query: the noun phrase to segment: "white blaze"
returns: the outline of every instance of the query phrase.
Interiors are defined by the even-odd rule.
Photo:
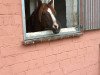
[[[56,25],[57,29],[58,29],[58,25],[55,17],[52,12],[50,8],[49,7],[47,11],[50,13],[50,14],[53,21],[53,27],[54,29]]]

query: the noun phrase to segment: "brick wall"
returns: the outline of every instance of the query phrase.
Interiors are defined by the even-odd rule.
[[[29,46],[26,46],[22,45],[23,37],[22,26],[22,22],[21,15],[22,17],[21,10],[21,0],[0,0],[0,75],[100,75],[100,34],[100,30],[94,31],[85,32],[81,37],[77,37],[59,40],[50,42],[46,42],[33,45]]]

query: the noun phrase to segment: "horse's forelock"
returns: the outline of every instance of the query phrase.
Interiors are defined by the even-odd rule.
[[[41,17],[43,12],[47,11],[47,10],[49,7],[54,15],[56,14],[56,13],[55,9],[50,5],[49,5],[45,3],[44,2],[41,6],[40,8],[39,6],[39,16],[38,14],[40,23],[41,21]]]
[[[56,14],[56,13],[55,9],[51,6],[49,4],[49,7],[54,15]]]

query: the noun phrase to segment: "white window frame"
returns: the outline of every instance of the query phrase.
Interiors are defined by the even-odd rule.
[[[25,2],[24,1],[26,0],[22,0],[22,16],[23,28],[24,40],[24,44],[31,44],[36,42],[47,41],[58,39],[60,39],[72,36],[79,36],[81,34],[80,32],[80,28],[79,24],[77,28],[75,27],[66,28],[62,28],[60,32],[58,33],[60,34],[52,34],[54,33],[50,30],[49,30],[38,32],[26,33],[26,23],[25,10]]]

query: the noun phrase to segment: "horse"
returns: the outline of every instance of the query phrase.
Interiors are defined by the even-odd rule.
[[[52,0],[48,3],[42,3],[42,1],[40,0],[38,0],[38,5],[34,11],[33,12],[31,16],[30,17],[29,21],[27,25],[27,30],[26,28],[27,32],[35,32],[47,30],[52,30],[54,34],[55,34],[59,33],[61,28],[61,24],[59,22],[56,18],[56,12],[54,8],[52,6],[53,0]]]

